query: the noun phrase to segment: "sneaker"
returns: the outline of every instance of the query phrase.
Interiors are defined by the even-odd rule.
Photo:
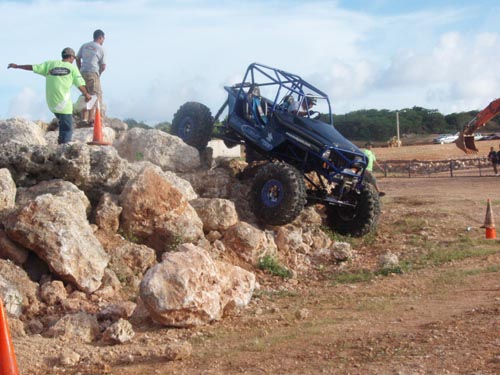
[[[382,197],[386,195],[386,193],[384,192],[379,192],[379,197]]]

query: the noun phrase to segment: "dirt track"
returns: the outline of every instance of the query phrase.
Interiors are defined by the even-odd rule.
[[[143,346],[136,357],[124,356],[122,363],[78,370],[78,374],[146,375],[153,374],[437,374],[500,374],[500,240],[484,240],[484,229],[480,228],[485,218],[487,198],[492,198],[494,216],[498,223],[500,176],[449,178],[379,178],[379,185],[388,194],[383,199],[381,222],[377,234],[360,239],[350,239],[355,253],[354,259],[344,264],[327,263],[319,265],[309,274],[287,281],[258,272],[261,289],[257,291],[248,308],[210,326],[188,330],[167,329],[156,325],[137,326],[133,343],[108,348],[116,359],[130,345]],[[50,340],[33,337],[14,341],[21,373],[35,374],[36,353],[52,353]],[[405,146],[401,149],[374,149],[379,159],[404,159],[403,152],[429,161],[434,155],[454,157],[455,145]],[[193,346],[192,355],[180,361],[167,362],[147,354],[151,347],[159,354],[166,343],[176,339],[186,340]],[[375,276],[380,255],[390,252],[399,255],[402,273]],[[60,368],[54,368],[53,374],[74,373]],[[350,281],[342,280],[341,275],[350,275]],[[68,349],[77,344],[65,343]]]
[[[211,326],[185,333],[193,345],[193,356],[185,361],[134,364],[112,369],[114,374],[263,374],[500,374],[500,250],[499,241],[484,240],[484,229],[479,228],[485,218],[486,198],[496,196],[500,179],[493,177],[481,178],[381,179],[380,183],[388,194],[385,198],[381,226],[376,238],[362,240],[353,245],[359,255],[345,268],[355,272],[374,269],[380,254],[390,251],[398,254],[401,260],[413,261],[413,268],[402,273],[376,277],[367,282],[336,284],[337,266],[326,265],[322,272],[287,283],[261,276],[262,287],[248,309]],[[159,340],[165,331],[147,332]],[[451,258],[438,260],[442,254],[448,254]],[[463,252],[473,255],[461,259]]]

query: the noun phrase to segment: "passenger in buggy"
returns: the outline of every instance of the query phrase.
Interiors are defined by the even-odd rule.
[[[245,115],[246,119],[254,124],[263,125],[267,125],[268,121],[268,112],[267,103],[261,96],[260,92],[260,88],[256,85],[252,85],[248,93],[247,98],[247,102],[245,106]]]

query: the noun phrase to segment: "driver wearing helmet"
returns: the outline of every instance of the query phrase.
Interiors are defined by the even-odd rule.
[[[302,98],[302,101],[296,101],[290,104],[288,111],[296,115],[301,117],[308,116],[312,118],[316,118],[320,114],[311,110],[313,106],[317,103],[317,99],[312,94],[308,94]]]

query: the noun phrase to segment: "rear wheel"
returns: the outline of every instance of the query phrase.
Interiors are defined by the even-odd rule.
[[[343,235],[350,235],[355,237],[359,237],[368,234],[376,229],[380,213],[380,202],[378,194],[374,187],[370,184],[364,184],[360,192],[351,191],[346,198],[350,203],[355,204],[355,207],[341,206],[327,206],[327,216],[328,224],[332,230]]]
[[[251,191],[251,201],[253,210],[255,215],[261,222],[271,225],[281,225],[286,224],[292,221],[297,217],[304,207],[306,202],[306,192],[304,180],[302,174],[295,168],[285,163],[280,162],[266,164],[261,167],[255,176]]]
[[[185,143],[198,149],[199,150],[203,150],[207,145],[212,133],[214,124],[209,108],[202,104],[197,102],[187,102],[181,106],[174,116],[171,129],[171,133],[181,138]]]

